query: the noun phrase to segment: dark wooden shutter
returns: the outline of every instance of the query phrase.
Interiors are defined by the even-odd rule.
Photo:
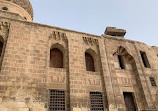
[[[155,79],[152,77],[150,77],[150,79],[151,85],[156,87],[157,86],[156,83]]]
[[[54,90],[50,90],[50,98],[49,107],[49,111],[65,111],[65,91]]]
[[[50,52],[50,67],[59,68],[63,68],[63,54],[59,49],[55,48],[53,49],[51,49]]]
[[[90,97],[91,107],[91,111],[104,111],[104,107],[103,102],[102,93],[100,92],[90,92]]]
[[[124,99],[126,107],[126,111],[136,111],[136,107],[134,101],[134,99],[132,93],[124,92],[123,95],[124,95]]]
[[[95,72],[94,61],[93,57],[88,53],[85,53],[85,57],[86,65],[86,69],[87,71],[91,71]]]
[[[143,63],[146,68],[151,68],[146,54],[145,52],[140,51],[141,56]]]
[[[3,44],[4,43],[0,42],[0,56],[1,58],[3,48]]]
[[[119,55],[118,54],[119,66],[120,64],[120,69],[125,69],[125,64],[124,63],[123,56]]]

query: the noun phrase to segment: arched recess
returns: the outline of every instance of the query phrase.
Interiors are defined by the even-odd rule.
[[[97,67],[97,62],[98,64],[97,59],[97,55],[95,51],[91,49],[87,49],[85,52],[85,58],[86,70],[89,71],[96,72],[98,70]]]
[[[65,68],[65,50],[63,46],[57,43],[55,44],[53,44],[50,49],[50,67],[57,68]]]
[[[69,68],[70,70],[69,65],[69,49],[68,40],[67,36],[65,32],[61,32],[56,30],[57,31],[53,31],[50,35],[47,42],[48,42],[48,45],[49,49],[47,50],[48,54],[47,59],[47,65],[48,71],[47,69],[48,77],[47,75],[48,80],[48,82],[50,78],[59,77],[60,81],[56,81],[52,83],[55,84],[62,84],[60,88],[59,87],[55,88],[58,89],[61,90],[59,89],[65,90],[65,108],[67,109],[64,109],[69,111],[71,109],[67,106],[70,106],[70,78],[69,74],[70,76]],[[51,68],[50,65],[50,50],[56,48],[62,52],[63,56],[63,68]],[[52,86],[48,86],[48,87],[50,90],[53,89],[57,86],[53,85],[50,85]],[[59,73],[55,73],[57,72],[61,72],[60,73],[60,76],[58,75]],[[50,73],[54,72],[54,75],[50,74]],[[62,80],[64,81],[61,81]]]
[[[131,65],[134,66],[133,63],[135,62],[134,58],[130,55],[124,47],[120,46],[121,47],[118,47],[117,51],[113,54],[118,56],[118,60],[120,67],[120,69],[125,69],[126,68],[126,64],[133,64]],[[135,67],[133,67],[131,67],[133,68]]]
[[[2,53],[4,45],[4,40],[2,36],[0,36],[0,58],[2,55]]]
[[[136,103],[140,103],[136,105],[138,106],[138,107],[142,109],[146,106],[143,106],[143,104],[146,104],[145,96],[143,90],[142,85],[140,80],[138,71],[134,57],[123,47],[121,46],[119,47],[118,47],[116,52],[112,55],[117,56],[119,56],[117,55],[123,56],[125,60],[124,63],[125,65],[130,64],[131,68],[132,69],[130,69],[132,73],[131,74],[131,78],[133,79],[135,79],[136,83],[137,84],[133,83],[132,83],[133,85],[132,86],[134,90],[134,94],[136,101]],[[127,70],[129,70],[128,68]],[[127,74],[126,72],[125,74]],[[133,81],[132,79],[131,81]],[[133,77],[134,75],[134,78]]]

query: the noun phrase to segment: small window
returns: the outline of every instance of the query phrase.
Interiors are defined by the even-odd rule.
[[[65,91],[55,90],[50,90],[50,96],[49,107],[49,111],[65,111]]]
[[[140,51],[141,56],[144,66],[144,67],[149,68],[151,68],[147,57],[145,52]]]
[[[112,34],[111,36],[118,36],[116,34]]]
[[[2,10],[7,11],[8,11],[8,8],[6,7],[2,7]]]
[[[50,50],[50,67],[59,68],[63,68],[63,54],[58,48],[54,48]]]
[[[120,67],[120,69],[125,69],[125,65],[124,62],[123,57],[124,56],[118,55],[118,59]]]
[[[152,86],[157,87],[155,79],[152,77],[150,77],[150,81]]]
[[[85,57],[86,65],[86,69],[87,71],[91,71],[95,72],[94,60],[92,56],[88,53],[85,53]]]
[[[28,18],[24,17],[25,20],[28,20],[26,19]]]
[[[3,47],[3,42],[0,41],[0,56],[1,58]]]
[[[90,101],[91,107],[91,111],[104,111],[104,107],[103,102],[102,93],[100,92],[90,92]]]

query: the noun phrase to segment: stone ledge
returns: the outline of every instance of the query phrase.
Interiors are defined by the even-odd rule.
[[[9,18],[13,18],[19,20],[24,20],[19,14],[11,12],[4,11],[0,10],[0,15],[3,17]]]
[[[36,27],[37,27],[37,26],[50,28],[62,31],[65,31],[73,33],[81,34],[85,36],[85,35],[91,37],[99,38],[103,37],[108,39],[121,40],[122,42],[122,40],[127,42],[134,43],[138,43],[146,45],[150,47],[152,46],[150,46],[145,43],[138,41],[131,40],[122,38],[120,37],[116,37],[104,34],[101,35],[101,36],[93,34],[91,34],[84,32],[76,31],[72,30],[59,27],[52,26],[39,23],[31,22],[22,20],[12,19],[13,18],[0,17],[0,19],[5,19],[10,21],[8,22],[12,21],[22,23]]]

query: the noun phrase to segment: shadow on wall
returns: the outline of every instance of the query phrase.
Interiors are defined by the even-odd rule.
[[[157,110],[158,108],[158,88],[156,92],[156,98],[155,103]]]

